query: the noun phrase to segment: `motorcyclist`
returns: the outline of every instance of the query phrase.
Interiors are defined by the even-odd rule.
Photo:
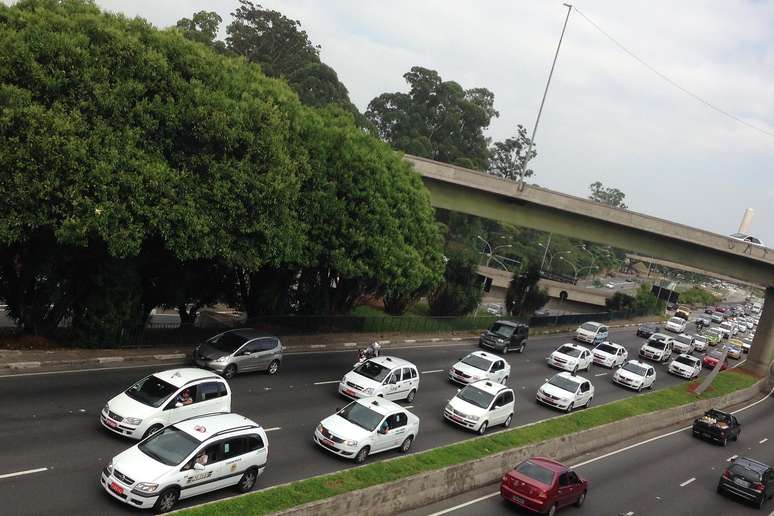
[[[370,358],[378,357],[379,356],[381,347],[378,341],[374,341],[373,343],[369,345],[368,351],[370,356]]]

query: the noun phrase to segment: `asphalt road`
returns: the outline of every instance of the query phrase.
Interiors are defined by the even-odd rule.
[[[689,429],[683,429],[633,448],[626,446],[600,456],[582,459],[575,468],[579,475],[589,481],[589,492],[584,505],[579,509],[573,507],[562,509],[557,513],[581,516],[664,516],[668,515],[699,516],[773,515],[774,502],[768,501],[761,511],[737,499],[717,494],[715,488],[724,468],[732,456],[745,456],[770,464],[774,464],[774,399],[767,397],[763,402],[736,414],[743,427],[739,442],[730,442],[727,447],[693,438]],[[474,516],[523,515],[534,514],[503,501],[498,493],[499,485],[495,484],[403,515],[406,516]]]
[[[134,510],[115,501],[102,492],[98,483],[99,472],[111,457],[133,444],[102,429],[98,422],[98,413],[107,400],[156,368],[142,366],[67,373],[0,376],[0,506],[2,514],[19,515],[61,514],[96,515],[130,513]],[[311,437],[316,423],[347,403],[336,393],[336,382],[353,366],[354,352],[286,355],[281,372],[273,378],[261,373],[238,376],[230,382],[233,390],[232,410],[251,418],[269,429],[269,465],[257,488],[268,486],[351,467],[352,463],[326,453],[312,444]],[[471,434],[444,422],[440,411],[457,389],[445,379],[448,368],[464,354],[478,348],[472,343],[446,342],[433,347],[407,348],[388,352],[416,363],[421,373],[421,384],[412,410],[422,421],[413,452],[470,438]],[[566,335],[531,338],[526,353],[506,355],[512,367],[510,384],[516,392],[517,406],[513,426],[557,416],[559,412],[534,404],[535,392],[544,379],[555,372],[544,363],[544,356],[570,338]],[[592,404],[599,404],[637,394],[611,384],[609,370],[592,366],[589,373],[580,373],[592,381],[597,390]],[[643,340],[634,336],[634,328],[612,329],[611,340],[624,345],[634,357]],[[657,389],[683,381],[658,369]],[[234,494],[226,490],[183,502],[189,505]],[[48,468],[44,471],[16,476],[9,475],[39,468]],[[395,456],[397,452],[387,452],[368,461]]]

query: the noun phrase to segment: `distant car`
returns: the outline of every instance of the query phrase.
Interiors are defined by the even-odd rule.
[[[447,404],[443,412],[444,418],[458,425],[483,435],[488,427],[499,425],[510,427],[515,410],[515,396],[513,390],[501,384],[485,380],[481,380],[476,382],[469,384],[457,393]]]
[[[479,346],[503,353],[507,353],[514,350],[521,353],[525,350],[529,333],[529,327],[527,324],[503,320],[499,320],[492,324],[490,328],[479,337]]]
[[[722,314],[716,312],[711,315],[711,321],[718,324],[723,322],[724,319]]]
[[[547,364],[559,369],[576,373],[580,370],[588,370],[592,362],[592,354],[588,349],[580,345],[568,343],[559,347],[546,358]]]
[[[656,325],[650,324],[642,324],[637,327],[636,335],[639,337],[643,337],[648,338],[654,334],[660,332],[660,328]]]
[[[716,312],[725,313],[727,312],[728,308],[724,306],[716,306],[715,308]]]
[[[538,389],[536,396],[536,401],[564,411],[569,412],[578,407],[589,407],[594,394],[594,388],[590,381],[582,377],[566,372],[555,374],[550,380],[546,378],[546,382]]]
[[[727,356],[739,360],[743,354],[743,350],[741,341],[736,341],[740,343],[738,344],[731,342],[724,345],[724,347],[727,351]],[[731,340],[737,340],[736,338]]]
[[[496,304],[489,304],[486,310],[488,314],[493,315],[498,315],[496,316],[502,315],[504,310],[503,309],[502,305]]]
[[[712,315],[714,312],[714,308],[712,307],[707,307],[704,311],[705,314]]]
[[[718,350],[711,350],[707,353],[706,353],[702,359],[702,366],[712,369],[720,362],[723,356],[722,352]],[[728,367],[728,363],[726,358],[722,363],[720,370],[726,370]]]
[[[667,306],[667,310],[670,311],[676,311],[679,305],[676,303],[669,303]]]
[[[691,354],[695,349],[693,337],[684,333],[682,333],[673,338],[673,351],[680,353]]]
[[[723,472],[717,486],[717,493],[722,494],[730,494],[753,503],[758,509],[762,508],[767,499],[774,497],[774,469],[764,463],[745,457],[740,457],[732,460]]]
[[[490,380],[502,384],[506,383],[511,371],[511,367],[504,359],[499,356],[482,351],[476,351],[463,357],[450,368],[448,375],[449,380],[456,383],[465,384],[476,382],[480,380]]]
[[[512,470],[503,475],[500,486],[500,494],[503,499],[516,505],[538,513],[554,516],[559,508],[573,504],[578,507],[583,506],[588,490],[588,482],[566,466],[551,459],[540,457],[532,457],[518,465]]]
[[[615,284],[609,282],[605,284],[605,287],[609,289],[613,289],[615,288]]]
[[[715,328],[711,328],[704,331],[704,335],[707,339],[707,343],[711,346],[716,346],[722,339],[722,333]]]
[[[658,333],[650,337],[646,343],[641,348],[639,352],[640,357],[661,362],[665,362],[671,357],[673,348],[673,339],[666,335]]]
[[[702,416],[694,420],[692,427],[692,433],[694,437],[710,439],[718,442],[725,446],[728,440],[732,440],[737,441],[742,427],[734,415],[714,409],[711,409]]]
[[[708,344],[708,339],[706,335],[693,335],[694,345],[696,351],[703,352],[707,350]]]
[[[742,349],[743,353],[749,353],[749,352],[751,348],[751,342],[749,341],[743,341],[742,344]]]
[[[592,350],[593,363],[599,365],[612,368],[622,365],[628,359],[628,351],[621,345],[610,342],[603,342]]]
[[[693,379],[698,377],[702,370],[702,363],[700,359],[687,354],[681,354],[669,363],[668,372],[675,375],[688,379]]]
[[[762,246],[762,242],[757,238],[743,233],[737,233],[730,235],[731,238],[747,243]]]
[[[594,345],[608,339],[608,328],[607,326],[597,322],[587,322],[584,323],[576,329],[575,338],[576,340]]]
[[[238,373],[252,371],[265,371],[271,375],[277,374],[283,358],[283,346],[279,338],[249,328],[226,331],[213,337],[195,348],[193,355],[196,366],[218,372],[225,378],[229,379]]]
[[[667,322],[665,326],[666,330],[676,333],[682,333],[685,331],[687,322],[685,319],[678,317],[671,317]]]
[[[650,365],[643,362],[633,360],[628,362],[616,371],[612,378],[613,382],[628,388],[633,389],[639,392],[646,388],[652,389],[656,378],[656,373],[654,368]]]
[[[382,396],[387,399],[394,400],[405,400],[411,403],[415,398],[419,385],[419,378],[418,371],[415,365],[398,357],[390,356],[380,356],[367,360],[345,375],[339,383],[338,392],[347,398],[356,399],[374,396]]]

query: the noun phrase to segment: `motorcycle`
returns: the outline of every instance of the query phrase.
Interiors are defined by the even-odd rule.
[[[370,346],[364,349],[359,349],[357,352],[357,360],[353,366],[353,369],[359,366],[369,359],[374,358],[378,356],[378,350],[376,350]]]

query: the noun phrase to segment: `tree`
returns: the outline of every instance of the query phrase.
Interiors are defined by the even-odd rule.
[[[411,154],[480,170],[488,169],[488,139],[483,132],[489,125],[493,117],[500,116],[494,108],[494,93],[484,88],[463,89],[457,82],[443,81],[436,71],[416,66],[403,76],[410,86],[410,93],[384,93],[370,101],[365,116],[374,126],[379,136],[395,148]]]
[[[530,139],[527,135],[526,129],[521,125],[517,125],[517,133],[515,137],[507,139],[501,142],[495,142],[490,152],[490,173],[499,177],[512,180],[520,179],[523,170],[523,177],[529,177],[533,175],[533,170],[529,169],[524,170],[525,163],[527,163],[538,154],[533,146],[527,157],[527,150],[530,145]]]
[[[183,18],[177,21],[176,27],[186,38],[206,45],[211,47],[221,54],[226,53],[226,47],[224,42],[215,40],[222,19],[216,12],[206,11],[195,12],[192,18]]]
[[[591,194],[588,199],[605,204],[612,207],[625,209],[628,207],[624,203],[625,194],[616,188],[605,188],[601,182],[597,181],[590,185]]]
[[[507,312],[515,316],[525,317],[530,316],[537,310],[541,308],[548,302],[549,298],[547,291],[539,288],[540,274],[538,265],[529,265],[525,272],[515,272],[507,290],[505,303]]]
[[[608,310],[617,311],[634,311],[637,307],[637,299],[630,295],[621,292],[617,292],[610,298],[606,299],[605,303]]]
[[[430,314],[434,316],[461,316],[472,312],[480,302],[483,293],[482,289],[481,278],[477,273],[477,256],[463,248],[451,248],[446,251],[447,260],[442,282],[428,297]]]

